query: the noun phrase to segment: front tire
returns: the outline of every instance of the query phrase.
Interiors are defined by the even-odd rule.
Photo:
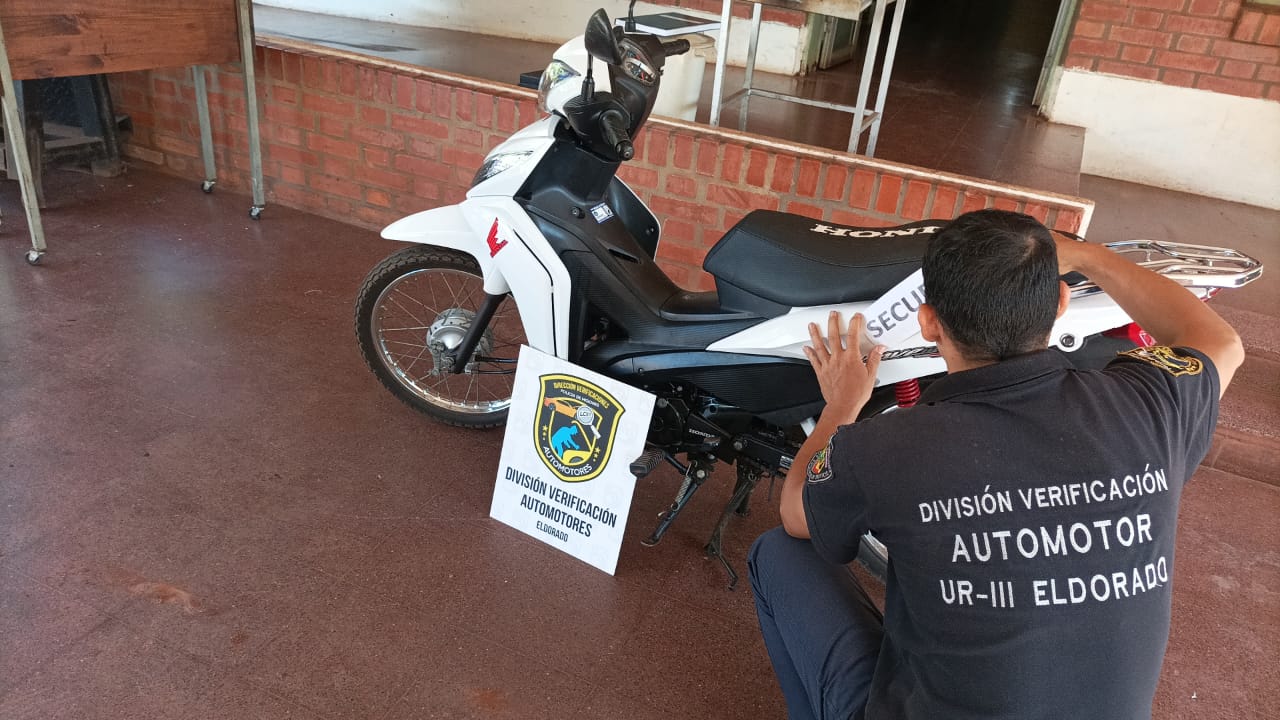
[[[472,256],[448,249],[420,245],[403,249],[383,260],[371,270],[360,289],[355,310],[355,328],[362,355],[378,380],[400,400],[433,418],[450,425],[474,428],[492,428],[506,423],[519,348],[527,339],[513,298],[504,298],[463,372],[454,374],[442,366],[443,352],[455,348],[470,327],[470,321],[485,298],[481,268]]]

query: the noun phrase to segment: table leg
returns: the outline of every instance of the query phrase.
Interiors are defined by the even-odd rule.
[[[713,94],[710,115],[710,124],[714,126],[719,125],[721,111],[724,75],[727,64],[727,55],[732,15],[732,0],[723,0],[721,23],[717,40],[717,62],[713,80]]]
[[[748,112],[748,104],[750,98],[762,21],[762,5],[754,2],[751,23],[751,31],[745,69],[744,90],[739,111],[739,130],[745,131]]]
[[[18,178],[33,247],[27,254],[27,261],[31,264],[38,264],[47,249],[34,184],[30,159],[19,111],[17,106],[15,85],[2,29],[0,27],[0,89],[4,90],[1,100],[8,145],[11,149],[18,172]]]
[[[195,90],[198,120],[201,142],[201,150],[205,175],[202,185],[202,190],[206,193],[212,192],[217,181],[206,80],[205,76],[206,66],[193,66],[191,69],[193,77]]]
[[[240,33],[240,42],[245,83],[247,127],[248,133],[253,205],[250,211],[250,218],[258,220],[265,206],[265,200],[257,92],[254,62],[254,50],[255,46],[251,4],[251,0],[237,0],[238,22]]]
[[[871,126],[866,153],[869,158],[874,156],[879,133],[884,114],[884,109],[897,47],[903,17],[907,0],[894,0],[895,6],[885,58],[880,77],[875,110],[876,117]]]
[[[849,141],[848,152],[856,154],[860,139],[875,62],[879,47],[880,35],[882,29],[885,11],[888,0],[876,0],[876,3],[860,80],[859,89]]]

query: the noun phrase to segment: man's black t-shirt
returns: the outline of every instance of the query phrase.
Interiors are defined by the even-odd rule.
[[[889,549],[884,639],[865,715],[869,718],[1148,718],[1168,636],[1176,517],[1182,487],[1208,450],[1217,414],[1219,385],[1216,370],[1205,355],[1191,349],[1148,348],[1121,355],[1103,371],[1076,371],[1058,351],[1049,350],[946,376],[929,387],[916,407],[841,428],[810,465],[803,500],[814,547],[827,560],[846,563],[855,557],[861,535],[870,529]]]

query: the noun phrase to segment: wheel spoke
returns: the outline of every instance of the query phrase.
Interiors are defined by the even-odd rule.
[[[419,324],[423,324],[422,320],[418,318],[400,303],[398,299],[392,297],[387,299],[393,303],[413,319],[413,321]]]
[[[421,306],[430,313],[433,309],[426,305],[420,300],[412,295],[398,288],[397,287],[397,292],[401,295],[411,300]]]
[[[441,280],[449,291],[454,308],[458,306],[458,300],[457,293],[454,289],[447,276],[442,276]]]
[[[423,346],[422,350],[417,354],[409,364],[403,368],[406,373],[407,374],[421,357],[428,351],[428,347]]]
[[[387,354],[394,358],[409,358],[411,359],[416,356],[413,350],[403,351],[405,352],[400,352],[388,350]]]
[[[437,252],[424,255],[426,265],[403,273],[389,282],[376,300],[373,309],[373,329],[378,355],[395,380],[407,391],[433,406],[456,413],[485,415],[508,407],[513,385],[515,350],[526,341],[517,306],[509,297],[501,302],[484,333],[476,354],[493,360],[474,361],[477,371],[462,373],[440,372],[433,361],[439,359],[431,352],[431,343],[448,337],[433,337],[432,329],[450,334],[465,330],[467,319],[474,316],[484,300],[483,279],[465,265],[444,266]]]
[[[434,389],[438,387],[443,383],[448,387],[448,380],[452,378],[452,373],[440,373],[437,380],[430,385],[430,389]]]

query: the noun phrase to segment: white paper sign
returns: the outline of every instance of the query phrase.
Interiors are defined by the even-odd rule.
[[[653,395],[525,346],[520,355],[490,516],[613,575],[615,570],[636,481],[628,465],[643,452],[655,400]]]
[[[872,346],[879,344],[885,345],[887,349],[893,349],[904,341],[920,333],[920,327],[917,314],[920,306],[925,300],[923,276],[922,270],[918,270],[878,299],[863,313],[866,319],[866,335]]]

